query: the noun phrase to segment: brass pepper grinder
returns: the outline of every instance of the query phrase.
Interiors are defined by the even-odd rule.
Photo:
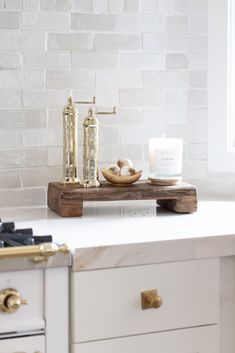
[[[95,96],[91,102],[73,102],[72,97],[68,97],[68,102],[63,111],[63,182],[67,184],[81,184],[78,175],[78,110],[75,104],[95,104],[96,100]]]
[[[95,115],[98,114],[103,115],[116,115],[116,107],[113,107],[113,112],[97,112],[95,114],[93,109],[89,107],[88,116],[84,119],[83,126],[83,130],[84,134],[83,139],[83,186],[88,188],[95,187],[99,187],[100,185],[99,181],[98,168],[98,136],[99,124],[98,120]]]

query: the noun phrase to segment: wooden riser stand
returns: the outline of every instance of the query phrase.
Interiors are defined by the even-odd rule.
[[[125,187],[117,186],[103,181],[100,188],[84,188],[78,185],[66,185],[62,183],[54,182],[49,183],[48,188],[48,207],[61,216],[66,217],[80,217],[83,213],[83,201],[110,201],[133,200],[156,200],[157,204],[178,213],[192,213],[197,211],[197,194],[196,187],[186,183],[182,182],[172,186],[159,186],[151,184],[147,181],[142,181]]]

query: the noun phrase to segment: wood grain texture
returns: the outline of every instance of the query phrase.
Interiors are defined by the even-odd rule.
[[[102,182],[101,187],[99,188],[84,188],[79,185],[65,185],[62,183],[49,183],[48,188],[48,207],[57,212],[60,216],[71,217],[77,217],[82,216],[83,210],[83,201],[109,201],[132,200],[156,200],[159,205],[178,213],[189,213],[196,212],[197,208],[197,194],[196,187],[186,183],[182,182],[176,185],[170,186],[159,186],[150,184],[148,181],[142,181],[125,187],[115,186],[107,182]]]

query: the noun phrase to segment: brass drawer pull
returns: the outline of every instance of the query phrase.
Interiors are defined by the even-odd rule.
[[[150,291],[145,291],[141,293],[142,309],[157,308],[159,308],[162,304],[162,300],[161,296],[158,295],[157,290],[148,290]]]

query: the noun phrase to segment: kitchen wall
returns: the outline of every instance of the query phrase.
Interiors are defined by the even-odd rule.
[[[148,161],[147,140],[152,137],[159,137],[165,134],[169,137],[180,137],[184,139],[184,179],[192,180],[205,190],[205,181],[207,177],[207,0],[4,0],[0,0],[0,189],[0,207],[45,205],[46,201],[46,188],[48,181],[61,179],[62,171],[62,117],[61,112],[69,94],[78,100],[90,99],[93,95],[97,96],[97,109],[110,110],[114,104],[118,106],[117,117],[107,116],[100,117],[100,166],[109,164],[119,158],[129,158],[133,160],[137,169],[144,169],[147,176]],[[79,163],[81,172],[82,150],[81,123],[89,107],[80,106],[80,151]]]

